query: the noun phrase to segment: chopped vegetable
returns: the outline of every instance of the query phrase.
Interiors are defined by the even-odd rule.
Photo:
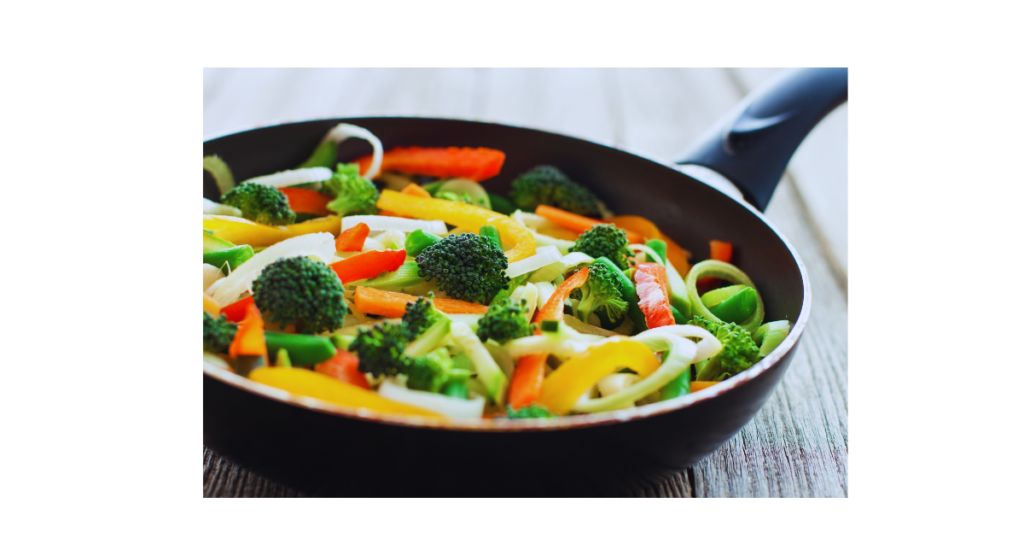
[[[267,349],[270,355],[276,355],[279,350],[287,350],[289,359],[292,364],[300,366],[310,366],[321,363],[335,356],[337,351],[329,338],[318,336],[302,334],[294,334],[269,331],[264,332]]]
[[[223,195],[235,187],[235,183],[232,172],[226,163],[217,156],[206,156],[203,160],[203,167],[214,179],[220,193]]]
[[[226,316],[222,315],[215,317],[208,312],[203,312],[203,338],[204,350],[213,353],[226,353],[233,340],[238,328],[237,324],[227,320]]]
[[[593,258],[605,257],[614,263],[618,268],[625,270],[629,268],[629,264],[633,256],[632,252],[629,248],[630,244],[626,236],[625,232],[609,224],[598,224],[582,233],[570,251],[574,252],[582,252]]]
[[[489,196],[486,191],[479,183],[465,179],[454,179],[442,182],[433,194],[434,197],[444,199],[456,201],[462,201],[488,210],[492,209]]]
[[[393,318],[401,317],[405,313],[407,303],[415,301],[416,296],[361,286],[356,288],[354,299],[355,307],[359,312]],[[437,309],[448,314],[485,314],[489,307],[452,299],[436,298],[434,302]]]
[[[449,234],[447,228],[441,220],[419,220],[399,217],[377,216],[357,216],[345,217],[342,222],[342,230],[346,230],[360,223],[364,223],[373,231],[379,231],[394,230],[409,233],[419,230],[441,236]],[[385,191],[386,194],[394,191]]]
[[[512,183],[509,197],[514,204],[527,211],[533,211],[540,205],[550,206],[579,215],[588,215],[599,216],[601,212],[599,200],[589,189],[573,181],[558,169],[552,166],[538,166],[517,177]]]
[[[436,285],[452,298],[484,304],[490,302],[498,291],[506,288],[510,280],[505,273],[509,266],[508,262],[503,251],[490,240],[477,234],[465,233],[445,237],[424,249],[416,258],[420,273],[428,282],[436,280]]]
[[[415,261],[407,261],[394,271],[384,273],[363,283],[364,286],[383,290],[392,291],[410,292],[419,290],[423,288],[426,281],[420,274],[419,267]]]
[[[336,171],[321,187],[324,192],[334,195],[335,199],[327,204],[327,209],[343,217],[350,215],[377,214],[376,204],[379,194],[378,190],[370,181],[359,176],[357,166],[350,164],[339,164]]]
[[[515,262],[535,254],[535,242],[529,230],[518,222],[506,216],[471,205],[436,199],[426,199],[405,195],[392,191],[383,191],[378,202],[378,207],[384,209],[422,219],[439,219],[452,225],[475,230],[488,223],[494,225],[498,230],[503,243],[512,246],[506,254],[509,263]]]
[[[513,303],[509,298],[491,304],[488,310],[477,324],[477,334],[480,340],[486,342],[489,338],[503,345],[513,339],[528,336],[533,333],[534,328],[527,316],[528,308],[525,299],[518,303]]]
[[[709,259],[729,263],[732,261],[732,253],[733,251],[731,242],[725,242],[717,240],[712,240],[709,242],[710,250],[710,254]],[[711,286],[716,282],[716,278],[712,277],[706,277],[696,281],[699,286]]]
[[[258,368],[249,375],[251,380],[286,391],[292,395],[309,397],[342,406],[366,409],[388,413],[434,417],[440,414],[422,408],[390,400],[370,391],[342,382],[320,373],[299,368]]]
[[[280,258],[299,256],[315,256],[323,260],[330,260],[334,253],[334,237],[329,233],[318,233],[300,236],[282,241],[256,254],[249,260],[237,268],[228,276],[224,278],[213,294],[213,298],[220,304],[228,304],[238,299],[241,294],[248,289],[264,268]]]
[[[227,320],[236,323],[240,322],[245,316],[248,310],[250,304],[254,303],[253,298],[250,296],[221,308],[221,313],[225,316]]]
[[[222,196],[222,203],[240,209],[244,218],[261,224],[273,225],[293,224],[297,215],[289,207],[288,200],[280,190],[274,187],[255,183],[243,183]]]
[[[391,381],[384,381],[379,388],[379,393],[381,397],[397,402],[410,405],[429,410],[438,414],[454,418],[480,418],[483,414],[485,402],[483,398],[464,399],[423,391],[407,389]]]
[[[735,375],[747,369],[760,360],[760,349],[755,343],[750,333],[734,323],[725,323],[705,318],[698,315],[689,324],[704,328],[713,334],[722,345],[722,351],[697,366],[697,381],[720,381],[730,376]]]
[[[767,323],[758,328],[753,335],[754,342],[760,346],[760,355],[763,357],[769,354],[788,336],[790,329],[790,325],[788,320],[782,320]]]
[[[415,147],[396,147],[384,153],[379,171],[395,171],[408,174],[414,174],[438,177],[456,177],[479,181],[498,175],[505,160],[505,154],[501,151],[485,148],[459,148],[455,147],[441,148],[427,148]],[[369,155],[356,160],[366,177],[377,177],[369,174],[371,166]]]
[[[287,197],[289,208],[296,213],[301,213],[322,216],[328,216],[330,212],[327,207],[332,198],[319,192],[306,189],[296,188],[280,188],[279,190]]]
[[[285,226],[268,226],[244,219],[226,216],[204,215],[203,222],[203,228],[217,237],[239,245],[247,244],[255,248],[269,246],[287,239],[315,233],[328,232],[334,235],[338,235],[341,219],[336,216],[317,218],[298,223]]]
[[[660,367],[660,363],[650,348],[638,342],[625,340],[610,340],[603,344],[590,348],[577,357],[564,363],[545,380],[536,403],[545,407],[554,415],[566,415],[581,397],[602,378],[623,368],[629,368],[642,377],[648,377]]]
[[[347,311],[342,284],[331,270],[335,268],[303,256],[279,259],[266,267],[252,283],[253,296],[256,306],[274,322],[282,326],[294,327],[295,332],[310,334],[336,330],[342,327]]]
[[[639,307],[644,314],[646,323],[649,328],[654,328],[674,324],[674,319],[671,310],[668,297],[667,274],[664,266],[654,263],[642,263],[637,265],[635,276],[637,293],[639,297]]]
[[[383,273],[397,270],[404,262],[406,258],[406,250],[385,250],[383,251],[369,251],[334,263],[329,266],[334,271],[344,284],[364,279],[377,277]]]
[[[712,313],[702,302],[697,290],[699,279],[707,276],[724,279],[731,282],[744,285],[752,289],[756,293],[756,288],[748,276],[736,267],[724,262],[712,260],[705,260],[693,266],[686,280],[687,289],[694,314],[716,321],[723,321]],[[757,292],[756,297],[756,307],[753,315],[739,324],[745,331],[755,331],[761,324],[764,317],[764,308],[761,296]]]
[[[575,313],[580,320],[586,322],[591,314],[601,312],[613,323],[612,327],[618,324],[626,313],[628,306],[628,302],[624,300],[618,278],[605,264],[596,264],[589,267],[589,275],[584,286],[580,287],[581,295]]]
[[[223,215],[239,217],[243,216],[242,211],[238,208],[214,202],[205,198],[203,200],[203,214]]]
[[[229,356],[233,359],[243,356],[252,356],[267,357],[267,349],[264,337],[263,321],[259,311],[255,305],[249,304],[244,319],[238,324],[238,328],[230,345],[228,351]]]
[[[258,184],[279,189],[283,187],[321,182],[330,178],[332,174],[330,168],[322,167],[315,167],[313,168],[304,168],[284,171],[269,175],[252,178],[243,181],[241,184]]]
[[[535,255],[513,263],[509,264],[505,274],[509,277],[512,278],[532,272],[561,261],[563,257],[556,247],[552,246],[538,247]]]
[[[370,231],[369,226],[364,223],[357,223],[356,225],[342,232],[335,241],[335,247],[338,252],[358,252],[362,250],[364,243],[368,236]]]
[[[712,386],[720,382],[718,381],[692,381],[691,384],[691,391],[696,392]]]
[[[545,205],[539,205],[536,209],[536,214],[544,217],[557,224],[574,232],[583,233],[595,226],[605,224],[600,221],[585,217],[553,207]],[[624,230],[628,240],[627,244],[632,243],[636,243],[642,240],[640,236]]]
[[[317,363],[313,369],[317,372],[323,374],[340,381],[365,389],[370,389],[370,386],[364,374],[361,373],[358,368],[359,360],[356,356],[343,349],[338,349],[335,355],[326,361]]]
[[[425,198],[430,198],[431,194],[427,191],[418,185],[414,183],[410,183],[399,192],[403,194]]]

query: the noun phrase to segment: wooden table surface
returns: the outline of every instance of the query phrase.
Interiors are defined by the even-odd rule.
[[[376,115],[408,115],[495,121],[543,129],[601,142],[663,160],[671,159],[753,88],[773,74],[771,69],[204,69],[204,140],[257,126],[311,119]],[[812,287],[813,313],[797,353],[782,382],[757,415],[733,439],[699,463],[651,489],[634,493],[646,497],[843,497],[848,495],[847,289],[846,105],[829,116],[811,135],[797,153],[765,214],[795,246],[807,267]],[[207,497],[301,497],[300,493],[245,470],[204,447],[203,494]]]

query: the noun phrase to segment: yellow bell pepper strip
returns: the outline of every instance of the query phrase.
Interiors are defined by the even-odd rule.
[[[269,246],[286,239],[308,234],[322,232],[329,232],[336,236],[340,234],[341,224],[341,218],[336,215],[327,216],[285,226],[270,226],[257,223],[242,218],[213,215],[204,215],[203,228],[212,232],[214,236],[224,239],[238,245],[249,245],[255,247]]]
[[[229,356],[234,359],[242,355],[267,357],[267,348],[264,335],[263,321],[259,309],[251,302],[247,307],[245,318],[240,322],[234,338],[229,347]]]
[[[718,381],[691,381],[691,392],[696,392],[703,389],[708,388],[718,383]]]
[[[642,377],[647,377],[657,370],[661,364],[653,352],[646,346],[638,342],[627,340],[615,340],[589,349],[564,363],[545,380],[536,403],[545,407],[554,415],[565,415],[572,409],[573,405],[601,379],[624,368],[629,368]]]
[[[203,310],[208,312],[215,317],[219,316],[221,309],[220,305],[211,297],[204,292]]]
[[[417,407],[388,400],[371,391],[335,379],[324,374],[300,368],[257,368],[250,373],[249,378],[263,384],[284,390],[296,396],[305,396],[343,406],[368,409],[388,413],[434,417],[440,415]]]
[[[535,402],[540,395],[545,375],[546,352],[523,356],[517,361],[510,385],[508,403],[514,409],[519,409],[530,405]],[[589,268],[584,268],[571,276],[560,285],[545,304],[538,311],[534,321],[539,324],[543,321],[561,321],[564,317],[564,302],[572,291],[582,286],[586,281],[589,274]]]
[[[529,229],[518,222],[499,213],[465,203],[432,198],[423,198],[388,190],[383,190],[377,202],[378,208],[417,219],[430,220],[441,220],[449,224],[471,230],[478,230],[487,223],[497,228],[502,242],[513,247],[505,253],[510,263],[521,260],[536,254],[536,246],[534,238]]]

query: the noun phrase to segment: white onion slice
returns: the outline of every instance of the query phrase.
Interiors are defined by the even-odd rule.
[[[539,292],[536,284],[528,283],[514,290],[510,297],[512,304],[519,304],[524,298],[526,301],[526,306],[527,310],[526,315],[527,319],[533,319],[533,315],[538,305]]]
[[[543,308],[554,293],[556,288],[551,282],[537,282],[536,285],[538,289],[538,308]]]
[[[236,301],[241,294],[250,289],[252,283],[259,275],[265,267],[281,258],[300,256],[316,256],[321,260],[330,260],[335,252],[335,238],[330,232],[321,232],[290,238],[275,244],[258,253],[234,270],[230,276],[225,277],[214,293],[213,299],[222,305],[228,305]]]
[[[243,183],[257,183],[280,188],[301,184],[325,181],[331,178],[332,174],[331,169],[324,167],[314,167],[283,171],[269,175],[252,178],[243,181]]]
[[[537,270],[541,268],[560,261],[563,257],[556,247],[552,246],[541,247],[536,249],[536,254],[516,262],[510,263],[506,271],[506,276],[513,278]]]
[[[366,129],[355,125],[343,123],[340,123],[330,130],[325,138],[339,143],[349,138],[358,138],[363,139],[369,142],[373,149],[373,155],[371,165],[367,171],[363,176],[364,179],[372,180],[378,173],[381,166],[383,154],[382,144],[378,138]]]
[[[210,264],[203,263],[203,289],[206,290],[217,281],[224,277],[224,275],[220,269]]]
[[[477,396],[467,400],[424,391],[411,390],[401,386],[390,380],[386,380],[381,383],[377,393],[382,397],[390,400],[410,405],[438,413],[452,418],[481,418],[483,414],[485,399]]]
[[[647,256],[647,262],[653,262],[658,263],[658,261],[664,262],[666,260],[661,260],[661,256],[655,251],[650,247],[645,245],[639,244],[629,244],[628,248],[635,251],[638,250],[645,253]]]
[[[437,220],[430,221],[397,217],[370,215],[358,215],[356,216],[347,216],[342,219],[341,231],[344,231],[360,223],[364,223],[373,231],[395,230],[406,233],[410,233],[417,230],[422,230],[442,237],[448,235],[447,228],[443,221]]]
[[[242,211],[235,207],[217,203],[205,198],[203,200],[203,214],[222,215],[240,217],[242,217]]]
[[[510,217],[527,227],[535,231],[542,225],[551,222],[544,217],[535,214],[522,211],[518,209],[512,213]]]
[[[572,252],[562,257],[558,262],[550,264],[532,275],[529,279],[530,282],[550,282],[566,271],[581,265],[589,265],[593,263],[594,259],[588,255],[581,252]],[[554,248],[552,247],[542,247],[545,248]]]

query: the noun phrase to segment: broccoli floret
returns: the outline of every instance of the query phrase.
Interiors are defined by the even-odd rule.
[[[413,359],[405,359],[404,373],[407,377],[407,386],[411,389],[439,393],[450,384],[464,384],[471,374],[469,370],[458,368],[448,353],[443,347],[424,356]]]
[[[584,286],[580,289],[581,295],[576,314],[579,319],[586,322],[592,312],[603,312],[609,321],[614,323],[620,320],[626,312],[628,304],[623,298],[621,288],[613,270],[602,264],[595,264],[590,267],[588,276]]]
[[[543,418],[553,418],[553,415],[544,408],[535,404],[516,410],[509,406],[508,406],[505,418],[510,419],[520,419]]]
[[[533,334],[534,326],[528,320],[526,315],[528,311],[525,298],[518,304],[513,303],[508,297],[490,305],[488,310],[478,322],[477,334],[482,343],[491,339],[503,345],[510,340],[527,336]]]
[[[446,237],[424,249],[416,258],[420,273],[428,282],[436,278],[438,288],[453,298],[483,304],[487,304],[499,290],[507,288],[510,280],[504,273],[509,264],[503,251],[487,238],[476,234],[466,233]]]
[[[369,181],[360,177],[358,164],[338,164],[336,173],[328,180],[322,183],[321,191],[336,196],[335,200],[328,203],[327,208],[341,216],[364,214],[377,214],[376,204],[379,194],[377,188]]]
[[[526,211],[534,211],[539,204],[548,205],[582,215],[600,215],[600,202],[591,191],[570,179],[554,166],[538,166],[522,174],[513,181],[509,197],[514,204]]]
[[[295,212],[290,209],[287,197],[276,187],[250,182],[243,182],[223,195],[221,203],[240,209],[244,218],[260,223],[270,225],[282,225],[294,223],[297,216]]]
[[[403,356],[405,348],[411,339],[407,329],[403,324],[383,323],[367,329],[360,329],[356,337],[349,346],[348,350],[355,353],[359,360],[358,369],[364,373],[370,373],[376,376],[395,376],[406,369],[406,361]]]
[[[583,232],[569,252],[581,252],[595,258],[604,256],[616,264],[620,269],[625,270],[629,269],[628,260],[634,256],[628,247],[629,242],[624,231],[611,224],[598,224]]]
[[[751,334],[734,323],[724,323],[716,321],[698,315],[687,323],[706,329],[716,337],[723,346],[721,352],[697,366],[697,381],[720,381],[737,374],[749,368],[760,360],[760,349],[754,342]]]
[[[222,314],[218,318],[214,318],[209,312],[203,311],[203,334],[204,350],[213,353],[226,353],[234,337],[237,330],[237,324],[226,320],[226,316]]]
[[[266,267],[252,284],[254,302],[264,316],[283,326],[294,325],[296,332],[310,334],[336,330],[342,326],[347,313],[347,306],[343,298],[344,288],[339,278],[326,264],[301,256],[277,260]]]
[[[414,338],[420,336],[424,331],[435,323],[445,318],[443,314],[435,308],[433,301],[433,294],[432,292],[426,297],[420,297],[414,302],[407,303],[406,310],[402,317],[403,323],[407,328],[411,337]]]

